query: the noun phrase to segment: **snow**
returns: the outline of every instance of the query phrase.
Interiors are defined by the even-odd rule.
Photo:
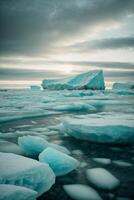
[[[119,160],[115,160],[111,162],[119,166],[124,167],[129,167],[133,166],[133,164],[125,161]]]
[[[0,200],[36,200],[37,194],[38,193],[33,190],[20,186],[5,184],[0,184]]]
[[[79,162],[74,158],[59,151],[55,149],[48,147],[50,148],[45,149],[39,156],[39,161],[40,161],[44,163],[48,163],[49,165],[53,170],[56,176],[64,175],[70,172],[75,169],[79,166]]]
[[[105,89],[105,85],[104,81],[103,72],[102,70],[96,70],[92,71],[91,71],[76,75],[76,76],[71,77],[62,79],[49,80],[43,80],[42,85],[44,89],[60,90],[67,89],[71,90],[76,89],[88,89],[99,90],[103,90]]]
[[[111,164],[111,159],[105,158],[93,158],[94,161],[99,163],[101,164],[108,165],[106,164]]]
[[[22,149],[16,144],[5,140],[0,140],[0,152],[14,153],[20,155],[24,155],[24,153]]]
[[[92,183],[95,186],[99,188],[107,190],[111,190],[114,189],[120,185],[120,181],[113,175],[110,172],[103,168],[91,168],[93,169],[88,169],[86,172],[87,178],[91,184]]]
[[[55,182],[55,176],[52,170],[48,165],[44,163],[44,164],[32,159],[10,153],[0,153],[0,161],[1,165],[0,169],[0,184],[10,184],[14,185],[23,186],[34,190],[38,192],[38,196],[47,191],[48,191]]]
[[[125,82],[127,83],[123,82],[125,83],[114,83],[113,85],[113,89],[125,90],[126,89],[134,89],[134,82]]]
[[[64,153],[69,154],[71,153],[67,150],[68,149],[64,147],[59,145],[50,143],[46,140],[40,137],[36,136],[26,135],[28,136],[23,136],[18,138],[18,142],[19,146],[23,149],[26,154],[26,155],[31,156],[38,156],[42,151],[48,147],[52,147]]]
[[[63,187],[64,191],[68,194],[68,196],[75,200],[102,200],[102,199],[98,193],[92,188],[86,185],[78,184],[71,184],[69,185],[64,185]]]
[[[113,113],[111,115],[109,114],[105,114],[101,113],[103,114],[93,114],[82,116],[81,116],[80,120],[79,118],[71,117],[65,118],[63,121],[63,129],[67,134],[72,136],[78,139],[82,139],[96,142],[107,143],[133,143],[134,141],[134,119],[133,114],[131,115],[132,114],[126,115],[128,114],[117,115]]]

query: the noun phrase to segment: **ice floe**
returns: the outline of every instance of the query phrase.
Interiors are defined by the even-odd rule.
[[[48,163],[49,165],[53,170],[56,176],[64,175],[70,172],[75,169],[79,166],[79,162],[74,158],[55,149],[48,147],[50,148],[45,149],[39,156],[39,161],[40,161],[44,163]]]
[[[5,140],[0,140],[0,152],[13,153],[20,155],[24,155],[24,151],[19,147],[20,146],[16,144]]]
[[[119,166],[124,167],[129,167],[133,166],[133,164],[125,161],[119,160],[114,160],[111,162]]]
[[[111,190],[114,189],[120,185],[120,181],[113,175],[110,172],[103,168],[91,168],[93,169],[88,169],[86,172],[87,178],[91,184],[92,183],[95,186],[99,188],[107,190]]]
[[[55,176],[52,170],[49,166],[48,164],[42,163],[35,160],[18,155],[10,153],[0,153],[0,161],[1,165],[0,170],[0,184],[10,184],[14,185],[23,186],[34,190],[38,192],[38,196],[50,189],[51,187],[55,182]]]
[[[0,200],[36,200],[37,194],[37,192],[31,189],[29,189],[25,187],[14,185],[4,184],[0,184]]]
[[[73,117],[69,117],[64,119],[63,122],[63,128],[64,132],[76,138],[81,139],[97,142],[108,143],[133,143],[134,141],[134,120],[133,115],[122,114],[121,116],[113,114],[114,115],[106,114],[102,115],[96,114],[89,114],[91,115],[86,115],[81,117],[80,119]]]
[[[87,89],[100,90],[104,90],[105,88],[105,86],[103,72],[102,70],[96,70],[92,71],[91,71],[80,74],[72,77],[62,79],[48,80],[50,79],[43,80],[42,85],[44,89],[48,89],[59,90],[67,89],[71,90],[78,89]]]
[[[69,150],[66,148],[62,146],[56,144],[50,143],[46,140],[40,137],[36,136],[26,135],[28,136],[23,136],[18,138],[18,142],[19,146],[23,149],[26,154],[26,155],[31,156],[38,156],[42,151],[48,147],[51,147],[56,149],[64,153],[69,154],[70,154]]]
[[[107,158],[93,158],[94,161],[99,163],[102,164],[107,165],[111,163],[111,159]]]
[[[97,191],[89,186],[81,184],[71,184],[69,185],[64,185],[63,187],[64,191],[68,194],[68,196],[75,200],[102,200],[101,196],[99,195]]]

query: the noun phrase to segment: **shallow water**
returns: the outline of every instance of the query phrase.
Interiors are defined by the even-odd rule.
[[[82,91],[82,95],[79,91],[45,91],[33,92],[29,90],[8,90],[10,91],[0,92],[0,138],[17,143],[17,138],[21,135],[35,134],[38,135],[45,135],[44,131],[36,131],[37,128],[46,128],[51,126],[60,124],[65,116],[75,116],[84,115],[92,113],[114,114],[114,113],[122,115],[129,114],[134,115],[134,97],[130,95],[119,95],[112,93],[107,93],[95,92],[91,95],[89,95],[88,91]],[[39,198],[41,200],[62,200],[60,199],[68,200],[70,199],[61,187],[66,184],[86,184],[95,188],[104,200],[111,199],[115,199],[118,197],[125,197],[134,199],[134,145],[114,145],[100,144],[79,140],[60,133],[53,135],[47,136],[49,141],[58,144],[60,144],[66,147],[72,152],[72,156],[76,158],[83,163],[83,167],[80,167],[67,175],[56,178],[56,184],[46,193]],[[120,187],[110,192],[96,188],[87,181],[86,174],[86,169],[92,168],[95,167],[103,167],[107,169],[121,181]],[[87,103],[97,108],[93,111],[69,111],[55,112],[54,108],[58,105],[66,105],[64,104],[75,103]],[[112,162],[111,164],[105,165],[94,161],[93,158],[109,158],[111,161],[120,160],[128,162],[132,164],[132,166],[119,166]],[[134,121],[134,118],[130,119]],[[73,151],[75,150],[81,150],[79,151]]]

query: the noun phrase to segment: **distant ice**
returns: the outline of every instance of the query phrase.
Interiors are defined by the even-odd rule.
[[[99,163],[102,164],[106,165],[111,163],[111,159],[107,158],[93,158],[94,161]]]
[[[103,168],[91,168],[93,169],[89,169],[86,171],[87,177],[87,178],[89,181],[90,182],[97,187],[103,189],[107,190],[111,190],[114,189],[120,185],[120,181],[113,175],[110,172]]]
[[[113,85],[113,89],[125,90],[126,89],[134,89],[134,82],[128,82],[124,83],[114,83]]]
[[[111,162],[119,166],[124,167],[129,167],[133,166],[133,164],[125,161],[119,160],[114,160]]]
[[[0,200],[36,200],[37,194],[37,192],[31,189],[29,189],[25,187],[14,185],[4,184],[0,184]]]
[[[94,189],[89,186],[80,184],[71,184],[69,185],[64,185],[63,187],[64,191],[68,194],[68,196],[75,200],[102,200],[102,199],[98,193],[98,192],[94,190]]]
[[[31,85],[31,87],[30,87],[32,91],[40,91],[41,89],[41,87],[37,85]]]
[[[46,164],[44,162],[44,164],[32,159],[10,153],[0,153],[0,161],[1,165],[0,170],[0,184],[10,184],[14,185],[23,186],[34,190],[38,192],[38,196],[50,189],[50,188],[55,182],[55,176],[53,172],[50,167]]]
[[[79,163],[76,159],[57,150],[49,147],[50,148],[45,149],[39,156],[39,161],[43,162],[44,163],[48,163],[49,165],[53,170],[56,176],[64,175],[70,172],[78,167]]]

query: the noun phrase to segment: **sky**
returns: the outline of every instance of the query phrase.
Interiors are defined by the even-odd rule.
[[[111,86],[112,82],[119,82],[134,81],[134,0],[18,0],[0,0],[0,75],[0,88],[7,87],[26,87],[32,84],[40,84],[43,79],[54,78],[59,78],[68,76],[87,71],[99,69],[103,69],[107,86]]]

